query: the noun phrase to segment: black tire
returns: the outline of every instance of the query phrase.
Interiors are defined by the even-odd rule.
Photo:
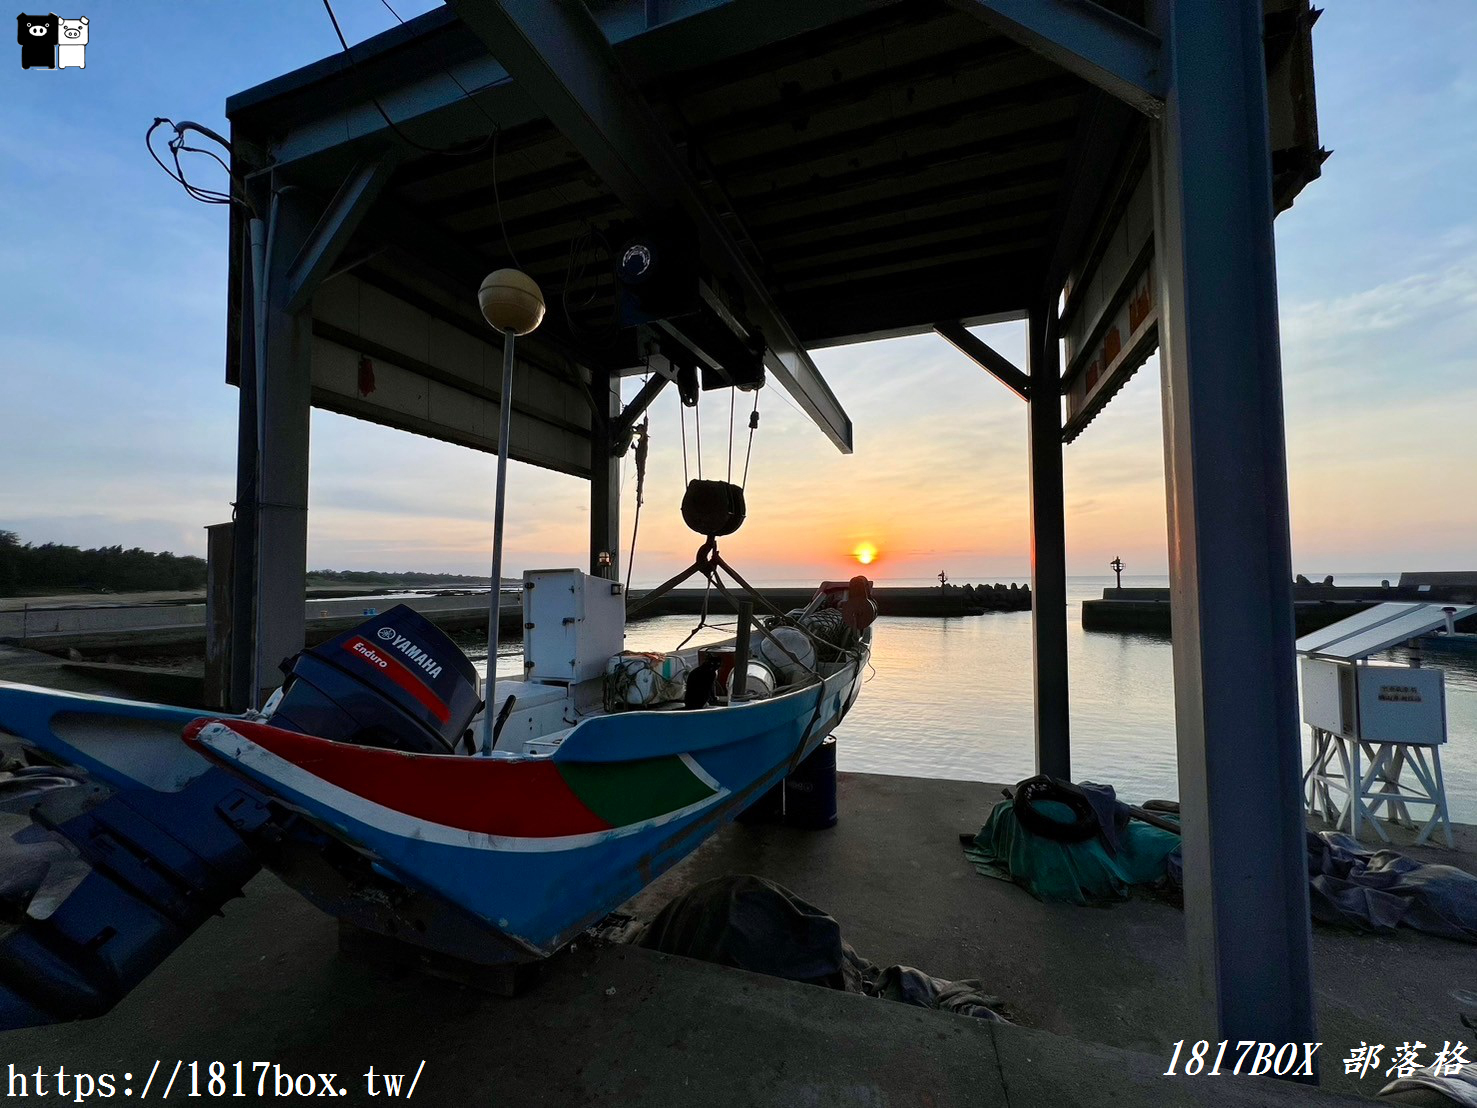
[[[1053,841],[1068,843],[1084,842],[1098,835],[1101,828],[1096,813],[1084,792],[1073,784],[1043,774],[1021,782],[1017,787],[1014,798],[1014,811],[1020,825],[1031,833]],[[1043,801],[1057,802],[1071,808],[1074,818],[1070,823],[1047,816],[1034,806]]]

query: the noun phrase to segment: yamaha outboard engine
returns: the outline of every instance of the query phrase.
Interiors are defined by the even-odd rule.
[[[481,704],[477,694],[477,674],[473,665],[445,634],[417,612],[402,604],[295,656],[281,698],[269,721],[274,726],[335,741],[421,753],[454,753]]]

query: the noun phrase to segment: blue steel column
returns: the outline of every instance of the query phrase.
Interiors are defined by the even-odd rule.
[[[240,712],[252,706],[255,696],[255,606],[257,530],[257,356],[255,329],[257,291],[251,278],[249,265],[243,265],[238,383],[237,462],[235,508],[233,518],[232,546],[230,672],[226,708]],[[250,249],[243,244],[243,255]]]
[[[1185,909],[1192,988],[1215,1038],[1315,1042],[1310,959],[1310,932],[1302,805],[1287,490],[1261,0],[1158,0],[1155,14],[1169,72],[1165,112],[1153,129],[1153,159],[1179,773],[1184,826]]]
[[[1030,385],[1029,422],[1034,701],[1037,772],[1063,778],[1071,778],[1067,658],[1067,629],[1062,426],[1059,351],[1053,313],[1039,305],[1030,312],[1028,348]]]

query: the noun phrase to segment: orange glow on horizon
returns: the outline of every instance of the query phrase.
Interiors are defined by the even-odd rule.
[[[871,565],[877,559],[879,552],[874,544],[868,542],[864,542],[857,545],[852,552],[853,555],[861,565]]]

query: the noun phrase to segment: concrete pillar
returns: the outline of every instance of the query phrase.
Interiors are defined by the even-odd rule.
[[[608,371],[596,370],[592,373],[591,389],[598,404],[602,403],[607,413],[605,426],[592,425],[590,438],[591,452],[590,510],[590,574],[620,581],[620,460],[612,456],[610,428],[621,413],[620,378]],[[602,551],[610,555],[610,564],[606,567],[599,564]]]
[[[205,654],[202,705],[209,708],[231,710],[231,657],[233,618],[232,590],[233,586],[234,522],[207,526],[207,577],[205,611]]]
[[[1177,732],[1190,979],[1203,1023],[1185,1030],[1191,1037],[1316,1042],[1311,982],[1309,909],[1304,843],[1287,493],[1262,16],[1260,0],[1157,0],[1154,19],[1165,48],[1168,88],[1165,110],[1152,133]]]
[[[1067,631],[1060,359],[1053,311],[1039,305],[1029,315],[1028,357],[1031,394],[1029,413],[1033,653],[1036,771],[1065,779],[1071,777],[1067,657]]]
[[[313,215],[297,190],[277,192],[269,222],[267,259],[268,289],[264,347],[257,397],[258,443],[254,679],[257,707],[282,681],[278,663],[302,649],[304,643],[311,382],[311,305],[291,314],[284,310],[289,268],[313,226]]]

